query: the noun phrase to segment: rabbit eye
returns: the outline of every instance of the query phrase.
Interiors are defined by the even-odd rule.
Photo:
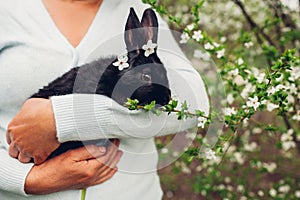
[[[141,76],[141,80],[148,82],[152,81],[151,80],[151,75],[147,74],[142,74]]]

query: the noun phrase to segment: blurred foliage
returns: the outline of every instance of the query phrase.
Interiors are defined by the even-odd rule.
[[[142,0],[149,4],[169,22],[170,28],[182,32],[181,37],[176,37],[181,47],[201,74],[206,83],[211,101],[218,92],[210,75],[216,72],[221,76],[226,93],[225,100],[217,100],[223,103],[224,111],[223,121],[225,125],[219,134],[219,142],[213,146],[207,145],[206,130],[199,129],[191,147],[176,161],[172,165],[160,170],[161,179],[165,194],[164,199],[222,199],[235,200],[258,199],[274,199],[279,200],[292,199],[300,199],[300,93],[300,61],[299,57],[300,49],[300,4],[296,1],[284,1],[299,7],[289,6],[278,0],[230,0],[226,1],[204,0],[200,1],[190,0],[179,0],[175,1],[167,0]],[[165,154],[177,154],[166,149],[165,145],[171,141],[173,136],[157,139],[158,148]],[[201,152],[203,146],[210,148]],[[213,102],[211,111],[215,112]],[[212,69],[212,63],[217,66]]]

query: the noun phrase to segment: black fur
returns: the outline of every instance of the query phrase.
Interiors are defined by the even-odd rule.
[[[154,99],[158,105],[164,105],[169,102],[171,93],[169,87],[166,70],[164,66],[157,55],[156,51],[148,57],[145,56],[142,47],[148,40],[152,40],[154,44],[157,42],[158,26],[156,15],[151,9],[146,9],[140,22],[132,7],[126,24],[124,37],[128,53],[128,61],[129,67],[120,71],[113,63],[117,61],[116,56],[105,58],[101,58],[91,63],[78,67],[72,69],[43,88],[39,90],[36,94],[32,95],[31,98],[48,98],[52,96],[64,95],[73,93],[96,94],[106,95],[122,105],[127,101],[127,98],[138,99],[141,105],[149,104]],[[56,156],[68,150],[84,146],[80,141],[74,141],[61,144],[59,148],[52,153],[49,158]]]

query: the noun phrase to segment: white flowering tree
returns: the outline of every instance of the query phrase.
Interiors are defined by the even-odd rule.
[[[296,1],[264,0],[233,0],[223,1],[203,0],[199,1],[191,0],[179,0],[175,1],[167,0],[143,0],[164,17],[170,23],[170,27],[182,33],[178,41],[181,46],[192,55],[195,60],[200,59],[203,66],[212,59],[217,67],[217,73],[221,76],[226,93],[222,111],[211,108],[211,114],[205,117],[201,111],[194,111],[199,120],[200,128],[192,146],[171,166],[161,171],[161,178],[165,193],[165,199],[283,199],[300,199],[300,61],[300,2]],[[224,122],[224,127],[218,134],[218,143],[213,146],[207,146],[205,139],[205,131],[201,128],[209,128],[209,123],[215,120],[220,120]],[[206,81],[210,96],[214,91],[213,85],[209,81],[209,72],[202,71],[203,77]],[[188,107],[184,105],[178,115],[182,119],[186,113],[190,117],[195,116],[187,111]],[[163,148],[164,138],[157,140],[158,148]],[[169,111],[175,108],[176,101],[169,104]],[[204,145],[204,151],[198,151]],[[161,153],[169,153],[162,149]]]

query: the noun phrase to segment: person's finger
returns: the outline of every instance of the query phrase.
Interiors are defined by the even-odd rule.
[[[69,152],[75,161],[81,161],[85,160],[94,159],[104,155],[105,153],[106,155],[106,147],[102,146],[99,147],[94,145],[87,145],[89,146],[82,147],[77,149],[71,150]]]
[[[109,163],[107,163],[105,168],[102,168],[100,175],[103,176],[108,174],[111,170],[115,168],[121,157],[123,153],[123,152],[119,150],[119,152],[118,150],[116,155],[113,155],[115,156],[111,159],[110,159]]]
[[[29,163],[31,161],[31,157],[29,157],[23,154],[24,153],[19,153],[18,158],[19,161],[23,163]]]
[[[17,158],[19,154],[19,151],[18,150],[12,142],[9,146],[9,155],[14,158]]]
[[[106,166],[110,166],[109,165],[112,159],[113,160],[116,156],[117,152],[119,151],[118,146],[118,142],[117,142],[110,144],[110,146],[108,148],[107,154],[105,156],[101,157],[100,156],[97,160],[102,163],[106,165]]]
[[[111,159],[109,166],[111,168],[115,168],[117,164],[120,160],[123,154],[123,152],[119,150],[118,152],[117,150],[117,153],[115,157]]]
[[[9,131],[7,131],[6,134],[6,139],[8,144],[11,144],[11,137]]]
[[[100,184],[108,180],[113,177],[118,170],[117,168],[112,168],[114,169],[110,169],[109,173],[104,176],[103,176],[98,180],[95,182],[95,186],[96,185]]]

